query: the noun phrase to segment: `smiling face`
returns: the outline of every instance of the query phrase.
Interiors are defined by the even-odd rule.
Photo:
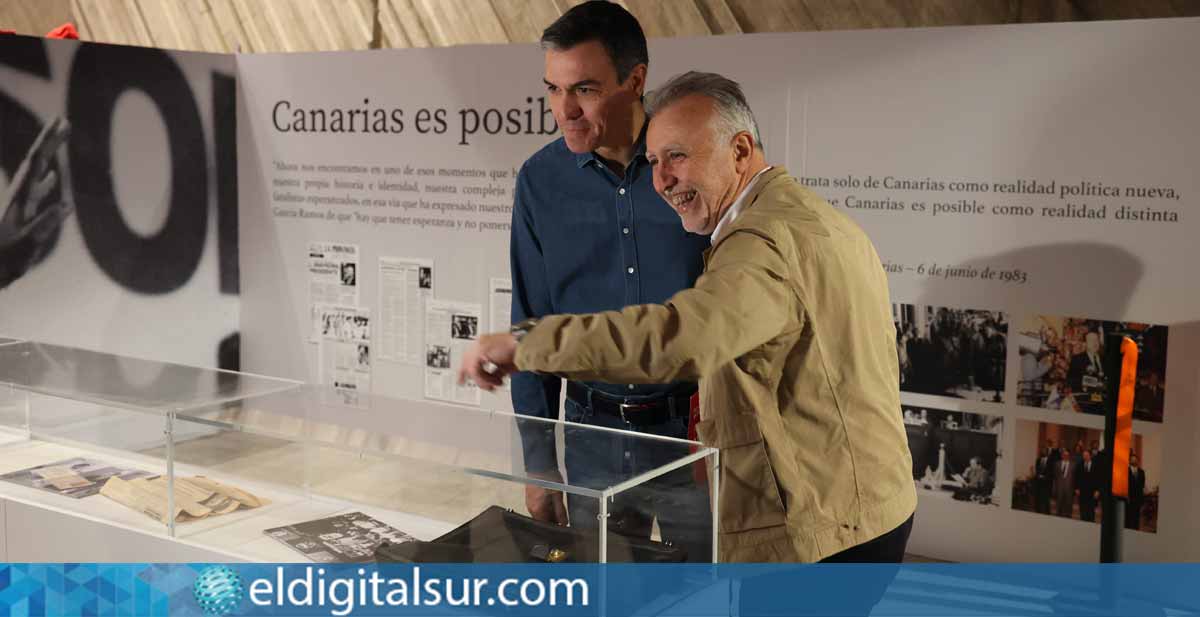
[[[640,99],[644,84],[646,68],[644,64],[637,65],[623,83],[619,82],[616,68],[601,42],[593,40],[584,42],[566,49],[548,49],[545,53],[545,82],[552,111],[563,134],[567,146],[574,154],[628,146],[636,136],[632,135],[633,107]]]
[[[744,184],[743,174],[749,166],[749,158],[754,145],[746,132],[725,139],[718,128],[716,111],[712,100],[702,95],[694,94],[682,98],[657,111],[651,119],[647,134],[647,157],[653,166],[653,177],[655,189],[680,217],[684,228],[689,232],[706,235],[713,233],[722,215],[734,201]]]

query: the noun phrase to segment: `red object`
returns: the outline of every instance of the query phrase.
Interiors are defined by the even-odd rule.
[[[46,38],[59,39],[67,39],[78,40],[79,36],[75,26],[71,23],[68,22],[47,33]]]
[[[6,30],[0,29],[0,35],[14,35],[17,33],[14,31],[10,30]]]
[[[687,439],[693,441],[699,441],[697,429],[697,425],[700,419],[699,408],[699,393],[697,392],[690,397],[689,406],[689,419],[687,433]]]

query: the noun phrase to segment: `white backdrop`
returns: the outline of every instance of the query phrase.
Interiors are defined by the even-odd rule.
[[[762,35],[654,41],[651,46],[650,84],[689,68],[719,72],[742,82],[759,117],[771,162],[784,165],[842,207],[887,199],[906,204],[896,209],[845,208],[872,236],[884,260],[900,269],[890,275],[894,302],[1004,312],[1008,326],[1004,403],[905,392],[905,404],[1003,417],[996,471],[998,508],[923,495],[909,551],[952,560],[1095,560],[1099,525],[1010,509],[1012,481],[1029,472],[1029,427],[1041,422],[1100,429],[1102,417],[1016,405],[1019,327],[1037,314],[1169,325],[1165,423],[1137,422],[1151,478],[1147,487],[1160,486],[1158,533],[1126,532],[1127,556],[1134,560],[1200,559],[1192,477],[1197,470],[1194,379],[1200,296],[1186,281],[1197,257],[1190,209],[1199,190],[1190,155],[1200,144],[1194,110],[1200,102],[1200,84],[1186,76],[1200,47],[1198,20],[1151,21]],[[377,260],[384,255],[434,260],[434,297],[488,305],[488,279],[507,276],[507,232],[437,228],[369,220],[388,206],[315,206],[368,217],[366,222],[276,217],[271,185],[279,177],[338,177],[370,183],[373,174],[277,173],[274,162],[513,170],[550,137],[536,133],[463,136],[460,109],[539,111],[541,53],[532,45],[398,51],[238,56],[242,88],[240,132],[244,361],[249,370],[315,380],[316,346],[308,341],[309,298],[306,248],[311,241],[335,241],[359,246],[360,305],[379,311]],[[278,131],[272,110],[284,99],[294,108],[401,109],[405,127],[399,134],[298,133]],[[420,398],[424,366],[373,361],[373,392]],[[1023,275],[1025,281],[920,275],[936,265]],[[1069,204],[1107,205],[1107,220],[1050,217],[1041,210]],[[419,184],[456,184],[459,195],[412,193],[412,199],[470,202],[460,189],[489,183],[460,177],[451,180],[410,178]],[[1121,204],[1175,214],[1175,222],[1116,221]],[[418,133],[414,120],[420,109],[445,109],[446,133]],[[998,193],[996,185],[1019,181],[1056,182],[1054,195]],[[1121,196],[1058,195],[1062,187],[1083,184],[1116,186]],[[983,205],[983,214],[933,213],[934,204],[964,201]],[[434,213],[437,217],[482,223],[507,220],[503,213]],[[1125,187],[1170,187],[1178,198],[1124,196]],[[994,205],[1029,207],[1026,217],[991,214]],[[926,190],[900,189],[888,177],[932,183]],[[505,396],[483,396],[482,407],[508,409]],[[302,195],[338,192],[296,189]],[[511,178],[489,184],[511,188]]]

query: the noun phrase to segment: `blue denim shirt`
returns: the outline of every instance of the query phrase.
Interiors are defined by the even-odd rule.
[[[677,291],[690,287],[703,270],[702,252],[709,247],[709,237],[685,232],[677,215],[653,189],[651,168],[645,156],[645,128],[623,178],[618,176],[593,153],[574,154],[561,138],[547,145],[524,162],[516,182],[510,249],[513,288],[512,322],[549,314],[586,313],[619,309],[628,305],[664,302]],[[551,376],[517,372],[511,380],[513,406],[516,413],[557,419],[561,379]],[[678,384],[642,385],[588,383],[589,387],[620,396],[649,396],[670,390]],[[543,466],[531,460],[527,447],[527,468]]]

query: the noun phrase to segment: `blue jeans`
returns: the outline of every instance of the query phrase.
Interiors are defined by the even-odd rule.
[[[701,487],[693,478],[692,465],[686,465],[617,494],[609,505],[609,529],[626,535],[649,537],[653,520],[657,520],[662,539],[686,550],[689,562],[712,562],[712,518],[707,485]],[[564,453],[568,479],[571,483],[589,486],[609,486],[666,464],[678,458],[679,449],[656,447],[655,443],[644,443],[634,438],[618,437],[614,440],[595,440],[571,439],[568,435]],[[686,438],[688,418],[678,417],[656,425],[632,427],[617,416],[595,412],[568,398],[564,407],[566,419],[571,422],[677,438]],[[567,506],[571,525],[585,529],[598,527],[598,499],[569,496]],[[610,555],[610,561],[620,561],[620,555]]]

